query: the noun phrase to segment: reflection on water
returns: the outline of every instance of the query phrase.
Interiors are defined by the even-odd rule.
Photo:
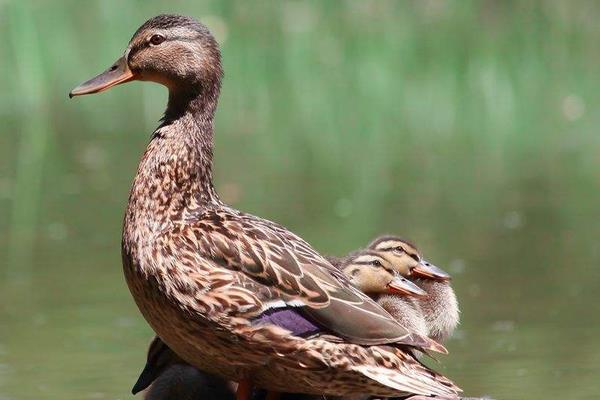
[[[379,232],[399,233],[416,241],[427,258],[451,272],[462,309],[462,325],[448,344],[450,354],[434,367],[453,378],[470,395],[501,399],[596,398],[600,388],[597,379],[600,361],[598,293],[600,172],[597,108],[600,104],[600,82],[597,78],[600,6],[570,8],[554,2],[531,2],[520,6],[493,1],[472,4],[448,2],[345,2],[338,8],[318,3],[291,2],[248,6],[242,1],[186,6],[178,11],[208,17],[222,34],[226,78],[217,124],[216,175],[219,192],[234,206],[281,222],[324,252],[337,255],[366,243]],[[12,95],[0,94],[0,149],[7,149],[0,158],[0,259],[0,298],[0,399],[126,399],[143,363],[151,333],[134,305],[121,275],[120,226],[129,186],[144,145],[164,106],[166,94],[159,88],[135,83],[95,97],[68,102],[67,91],[77,82],[105,68],[118,56],[139,22],[165,8],[157,1],[144,3],[144,10],[111,2],[65,2],[60,6],[17,1],[0,3],[0,30],[7,46],[0,47],[0,86]],[[29,58],[34,42],[40,57]]]

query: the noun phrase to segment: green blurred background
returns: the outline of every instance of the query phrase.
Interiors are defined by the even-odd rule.
[[[122,53],[135,29],[147,18],[165,11],[192,15],[206,23],[221,42],[226,75],[216,123],[216,186],[226,201],[239,208],[282,223],[325,253],[339,254],[362,245],[379,233],[399,233],[417,242],[427,257],[453,274],[463,313],[460,329],[447,345],[451,353],[437,366],[473,396],[488,395],[497,399],[597,398],[600,388],[599,238],[600,174],[600,78],[600,3],[583,1],[285,1],[281,2],[213,1],[0,1],[0,356],[0,399],[126,399],[143,362],[151,332],[132,301],[121,272],[120,229],[129,187],[140,155],[166,104],[166,91],[157,85],[136,82],[96,96],[68,100],[69,89],[108,67]]]

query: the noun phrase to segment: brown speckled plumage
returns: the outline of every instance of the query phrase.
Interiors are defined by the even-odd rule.
[[[134,35],[124,57],[133,79],[157,81],[169,87],[169,101],[163,122],[155,132],[142,158],[131,191],[124,223],[122,250],[124,273],[131,292],[142,314],[165,343],[180,357],[197,368],[236,381],[250,378],[257,386],[275,391],[329,394],[366,393],[383,396],[410,394],[454,395],[458,389],[448,380],[428,369],[402,350],[404,345],[442,350],[441,346],[427,338],[410,333],[367,296],[354,288],[342,274],[300,238],[277,224],[233,209],[222,203],[213,189],[211,169],[212,163],[213,119],[219,93],[222,73],[218,46],[206,29],[190,17],[160,16],[147,21]],[[314,336],[309,339],[292,335],[288,330],[269,324],[253,324],[252,320],[270,307],[301,307],[303,313],[344,342],[328,340],[328,336]],[[85,90],[73,90],[72,95],[93,93],[88,82]]]

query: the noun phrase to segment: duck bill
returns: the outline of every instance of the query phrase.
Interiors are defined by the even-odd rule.
[[[125,55],[116,61],[110,68],[93,78],[81,84],[72,90],[69,94],[70,98],[77,96],[102,92],[114,86],[136,79],[134,74],[130,69]]]
[[[388,285],[388,291],[393,294],[397,294],[401,295],[417,297],[426,297],[427,293],[412,282],[405,278],[401,277],[395,277]]]
[[[150,386],[157,377],[157,375],[155,371],[155,367],[148,363],[140,375],[137,381],[133,387],[131,392],[134,395]]]
[[[411,274],[418,277],[427,279],[431,279],[441,281],[449,281],[451,278],[449,274],[438,267],[426,261],[421,261],[418,265],[411,270]]]

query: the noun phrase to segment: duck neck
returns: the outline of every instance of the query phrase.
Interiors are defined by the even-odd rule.
[[[195,201],[199,205],[205,205],[220,202],[213,185],[212,171],[213,155],[213,124],[217,103],[219,89],[216,87],[211,90],[178,90],[172,89],[169,93],[169,100],[162,123],[153,135],[152,141],[158,142],[163,156],[169,154],[171,163],[171,173],[175,173],[181,186],[175,185],[170,185],[170,190],[173,194],[180,193]]]
[[[170,229],[174,223],[183,219],[192,211],[221,204],[213,186],[212,175],[213,145],[213,122],[218,96],[218,84],[209,90],[201,89],[170,90],[168,106],[161,124],[155,131],[138,167],[138,171],[132,186],[124,227],[124,236],[136,241],[150,239],[158,233]]]

